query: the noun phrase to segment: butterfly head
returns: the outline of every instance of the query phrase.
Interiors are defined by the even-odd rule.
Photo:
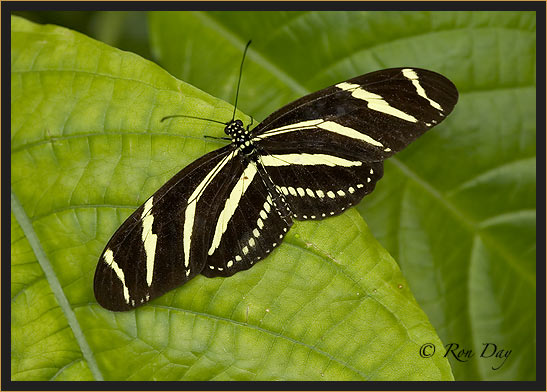
[[[233,138],[237,135],[239,134],[243,134],[245,131],[242,120],[237,119],[236,120],[232,120],[227,123],[225,129],[224,128],[225,133]]]
[[[244,128],[242,120],[236,119],[228,122],[225,128],[225,133],[231,137],[233,143],[245,154],[251,153],[253,149],[251,141],[250,133],[248,129]]]
[[[249,132],[243,126],[243,122],[238,119],[228,122],[224,130],[226,134],[230,136],[233,142],[239,144],[249,140]]]

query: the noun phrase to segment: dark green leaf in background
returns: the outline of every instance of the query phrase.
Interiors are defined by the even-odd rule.
[[[150,58],[147,23],[146,24],[147,13],[143,12],[119,11],[43,11],[36,12],[25,11],[17,11],[13,13],[37,23],[44,24],[53,24],[60,25],[79,32],[101,41],[117,48],[136,53],[146,58]]]
[[[96,263],[105,243],[122,221],[141,203],[178,170],[206,152],[221,146],[202,135],[222,135],[222,128],[208,122],[177,120],[161,123],[159,119],[169,114],[183,113],[224,120],[231,116],[231,105],[178,80],[153,63],[60,27],[35,25],[15,16],[12,20],[11,92],[12,214],[12,379],[17,380],[410,380],[452,380],[449,362],[439,354],[422,359],[418,351],[425,342],[443,346],[423,311],[418,306],[396,263],[374,238],[356,209],[324,222],[306,222],[295,225],[281,247],[253,268],[227,279],[200,277],[135,311],[114,314],[100,307],[93,298],[92,281]],[[266,106],[307,91],[310,71],[290,76],[291,63],[278,66],[259,52],[261,40],[249,57],[249,79],[264,73],[266,80],[250,88],[245,109],[259,119]],[[196,61],[187,78],[209,67],[211,80],[222,74],[214,68],[220,65],[235,86],[235,73],[242,53],[233,27],[216,25],[217,41],[223,37],[234,44],[208,48],[218,54],[201,62],[186,48],[186,61]],[[316,14],[317,24],[326,19],[323,13]],[[329,72],[315,80],[330,80]],[[260,67],[274,72],[269,77]],[[259,102],[248,101],[252,97],[261,97]],[[229,87],[220,87],[230,96]],[[163,51],[157,43],[154,52]]]
[[[239,103],[242,110],[259,120],[290,100],[348,78],[382,68],[407,66],[427,68],[440,72],[454,81],[460,92],[460,100],[450,118],[387,163],[384,178],[358,208],[374,234],[398,262],[414,293],[445,344],[456,343],[462,348],[473,349],[478,357],[487,343],[495,343],[499,349],[512,351],[501,368],[502,360],[478,358],[462,363],[451,357],[451,363],[457,380],[535,380],[535,254],[536,250],[535,235],[535,131],[535,12],[275,12],[260,13],[238,12],[151,13],[152,51],[167,70],[213,95],[232,101],[237,69],[233,65],[248,38],[254,39],[246,63]]]

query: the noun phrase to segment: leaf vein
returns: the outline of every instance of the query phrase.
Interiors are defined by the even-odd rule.
[[[275,331],[270,330],[256,325],[249,324],[239,321],[216,315],[200,312],[193,310],[185,309],[153,304],[149,304],[148,306],[153,306],[157,308],[164,309],[171,311],[181,312],[193,314],[199,317],[209,318],[217,321],[235,324],[241,327],[246,328],[254,329],[260,332],[268,334],[278,338],[284,339],[296,345],[300,345],[317,352],[317,353],[338,363],[354,372],[364,378],[367,376],[344,361],[335,357],[324,351],[305,343]]]

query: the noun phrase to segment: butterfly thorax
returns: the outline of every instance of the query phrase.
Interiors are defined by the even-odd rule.
[[[225,133],[231,137],[232,141],[237,147],[244,155],[248,155],[252,154],[256,150],[251,140],[251,136],[249,131],[243,127],[243,122],[238,119],[229,122],[225,128]]]

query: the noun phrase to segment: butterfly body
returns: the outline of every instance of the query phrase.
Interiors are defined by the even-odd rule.
[[[109,310],[129,310],[165,293],[199,274],[209,277],[227,277],[249,268],[269,255],[281,242],[295,220],[321,220],[341,213],[357,203],[374,189],[376,182],[383,176],[383,162],[441,121],[452,111],[458,96],[456,88],[448,79],[431,71],[408,68],[396,68],[366,74],[337,84],[294,101],[275,112],[250,131],[239,118],[226,123],[225,132],[231,139],[231,144],[207,154],[183,169],[156,192],[124,222],[105,247],[98,264],[94,282],[95,296],[100,304]]]

